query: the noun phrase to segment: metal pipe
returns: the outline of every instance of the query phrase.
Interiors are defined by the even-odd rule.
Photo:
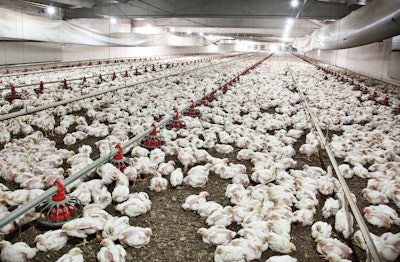
[[[333,167],[337,175],[339,181],[342,187],[344,194],[357,222],[365,240],[369,250],[372,256],[373,260],[377,262],[381,260],[380,256],[372,239],[369,233],[369,231],[358,207],[351,196],[351,192],[339,168],[336,160],[334,155],[331,150],[329,144],[326,143],[326,139],[319,125],[318,120],[314,116],[311,111],[306,98],[299,85],[297,81],[293,75],[289,65],[287,65],[290,73],[305,106],[306,111],[312,120],[313,124],[317,131],[323,145],[327,153]]]

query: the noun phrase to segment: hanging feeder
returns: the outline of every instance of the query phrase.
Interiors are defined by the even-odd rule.
[[[137,68],[136,67],[134,75],[137,76],[141,74],[139,73]]]
[[[369,100],[371,100],[375,101],[377,96],[376,88],[373,93],[369,98]]]
[[[204,94],[201,100],[200,100],[196,102],[196,106],[208,106],[208,101],[205,94]]]
[[[21,95],[20,93],[15,91],[15,89],[14,85],[11,85],[11,92],[6,95],[5,98],[7,101],[11,103],[13,100],[18,99],[22,99]]]
[[[387,95],[385,96],[383,101],[381,101],[381,105],[388,106],[389,106],[389,98]]]
[[[185,116],[189,116],[194,118],[196,117],[200,117],[201,115],[200,111],[194,107],[196,106],[195,105],[193,100],[191,100],[192,103],[190,107],[183,112],[183,113]]]
[[[125,70],[125,72],[124,77],[128,77],[129,75],[127,70]]]
[[[211,93],[207,96],[207,100],[210,102],[216,101],[217,99],[215,96],[216,91],[213,89],[215,88],[213,88]]]
[[[364,95],[369,93],[368,89],[369,88],[365,87],[362,92],[363,95],[364,93]]]
[[[113,72],[112,79],[113,82],[117,77],[115,72]]]
[[[145,73],[149,72],[148,71],[146,66],[145,65],[144,72]]]
[[[152,71],[155,72],[156,72],[156,69],[154,63],[152,66]]]
[[[39,88],[34,89],[35,93],[38,94],[43,94],[44,86],[44,85],[43,81],[40,81]]]
[[[82,80],[82,83],[80,84],[85,84],[87,80],[85,76],[84,76]]]
[[[97,84],[101,84],[104,80],[102,76],[102,74],[100,74],[96,82]]]
[[[152,124],[153,130],[149,135],[142,139],[140,146],[145,148],[149,150],[152,150],[156,148],[160,148],[161,146],[165,144],[165,139],[161,136],[157,135],[156,126],[154,123]]]
[[[174,118],[167,123],[166,126],[167,129],[170,130],[176,128],[174,129],[179,129],[186,128],[186,124],[183,120],[179,120],[179,113],[177,109],[175,109],[175,114]]]
[[[397,109],[396,107],[393,111],[392,110],[393,114],[398,115],[400,114],[400,102],[397,107]]]
[[[114,147],[119,150],[118,151],[118,152],[113,158],[110,162],[122,172],[123,172],[125,168],[132,165],[133,164],[131,160],[128,158],[123,156],[123,151],[122,147],[118,144]]]
[[[60,179],[57,179],[53,184],[58,187],[58,189],[55,195],[39,204],[36,210],[41,214],[38,220],[39,223],[47,227],[55,228],[59,228],[65,223],[69,221],[82,216],[83,207],[80,201],[76,197],[72,196],[66,195],[64,187]]]
[[[355,84],[352,90],[356,91],[360,91],[361,89],[360,83],[359,82],[356,86]]]
[[[63,89],[72,89],[68,86],[67,81],[65,78],[63,81]]]

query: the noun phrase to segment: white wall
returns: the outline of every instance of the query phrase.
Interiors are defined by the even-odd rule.
[[[58,61],[62,60],[62,45],[54,43],[30,42],[0,42],[0,65],[41,62],[51,62]]]
[[[392,51],[392,43],[391,39],[384,40],[386,41],[348,49],[336,50],[320,50],[320,54],[318,56],[318,50],[314,50],[306,53],[305,55],[311,58],[322,61],[335,66],[339,67],[377,79],[396,85],[400,85],[400,52]]]
[[[131,57],[151,56],[164,55],[182,54],[201,53],[218,53],[218,47],[214,45],[210,46],[200,47],[175,47],[165,46],[143,47],[107,47],[95,46],[73,45],[69,45],[65,44],[63,50],[63,61],[77,61],[81,60],[104,59]]]

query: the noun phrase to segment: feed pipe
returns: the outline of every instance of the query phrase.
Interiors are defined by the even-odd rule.
[[[63,66],[69,64],[65,62],[59,64],[58,62],[59,68],[53,68],[41,70],[37,70],[25,72],[19,71],[12,73],[4,74],[0,74],[0,77],[14,76],[32,74],[38,74],[42,73],[49,72],[65,71],[73,69],[81,69],[98,67],[103,66],[108,66],[125,64],[133,62],[142,62],[161,61],[169,59],[178,59],[183,56],[170,56],[168,57],[160,57],[159,59],[151,60],[138,60],[146,57],[134,58],[123,58],[128,59],[127,61],[116,63],[103,64],[99,65],[95,62],[101,61],[103,62],[105,61],[109,61],[109,59],[97,60],[94,61],[90,60],[79,61],[82,62],[94,62],[92,65],[84,65],[80,66],[76,65],[72,65],[69,67]],[[19,67],[39,65],[53,65],[48,63],[40,63],[36,64],[26,64],[13,66],[15,67]],[[214,56],[210,56],[211,59],[217,59],[227,57],[236,56],[240,54],[234,54],[236,55]],[[3,69],[9,66],[0,66]],[[113,58],[116,59],[122,59],[120,58]],[[49,83],[51,82],[46,82]]]
[[[54,62],[48,63],[50,62],[34,63],[25,64],[11,65],[4,65],[0,66],[1,69],[5,69],[11,66],[15,68],[32,67],[43,65],[56,65],[60,67],[55,69],[53,68],[42,70],[37,70],[26,72],[18,71],[14,73],[4,74],[0,74],[0,77],[9,76],[23,75],[30,74],[36,74],[44,72],[49,72],[67,70],[74,68],[87,68],[89,67],[102,66],[97,64],[97,62],[105,62],[115,59],[113,60],[117,59],[128,60],[117,64],[121,64],[135,62],[140,62],[139,58],[140,60],[147,57],[124,57],[126,58],[120,57],[119,58],[115,57],[117,58],[90,60],[86,60],[66,62],[59,62],[61,63]],[[179,54],[174,56],[173,55],[162,57],[161,55],[159,58],[154,60],[155,61],[163,60],[167,59],[180,58]],[[93,62],[93,64],[89,66],[90,65],[85,65],[79,66],[78,63],[88,63]],[[67,67],[69,63],[73,63],[69,68]],[[114,65],[117,63],[110,63],[107,65]],[[103,66],[108,64],[102,64]],[[153,61],[152,59],[148,61]]]
[[[59,69],[55,69],[38,71],[31,73],[34,74],[46,72],[53,72],[69,70],[70,69],[61,68]],[[77,69],[92,68],[104,66],[105,65],[94,65],[90,66],[84,66],[69,68],[72,69]],[[41,83],[33,83],[35,84],[30,84],[17,86],[14,88],[19,88],[39,85]],[[126,71],[127,70],[123,70],[121,71],[116,71],[109,73],[105,73],[101,75],[105,76],[112,75],[115,73],[122,73]],[[64,80],[62,79],[54,81],[44,82],[42,83],[44,84],[50,84],[59,83]],[[22,73],[10,74],[2,75],[5,76],[24,75],[28,73],[24,72]],[[69,79],[65,79],[68,81],[80,81],[83,79],[81,78],[73,78]],[[95,78],[99,77],[99,75],[92,75],[85,78]],[[2,87],[4,88],[0,88],[0,91],[5,90],[9,90],[9,87]],[[138,69],[143,69],[141,68],[146,67],[149,65],[143,65]],[[221,57],[213,57],[215,58],[210,58],[212,59],[216,59]],[[107,66],[111,66],[116,64],[111,64]],[[239,55],[233,55],[235,56],[233,57],[237,56]],[[225,56],[228,57],[232,57],[230,56]]]
[[[62,68],[61,69],[57,69],[38,71],[34,73],[37,74],[35,73],[55,72],[60,71],[64,71],[67,69]],[[103,66],[105,65],[93,65],[91,66],[86,66],[70,68],[71,69],[76,69],[93,68]],[[32,86],[36,86],[40,84],[41,83],[32,83],[34,84],[30,84],[17,86],[14,88],[19,88]],[[47,84],[60,83],[64,79],[60,79],[60,80],[44,82],[42,83]],[[115,71],[110,73],[106,73],[102,74],[104,76],[113,75],[113,73],[118,73],[125,72],[125,70],[121,70],[123,71]],[[73,78],[69,79],[65,79],[68,81],[80,81],[83,79],[81,78]],[[85,78],[95,78],[99,77],[99,75],[92,75]],[[3,87],[5,88],[0,88],[0,92],[2,90],[7,90],[10,88],[8,87]],[[148,65],[143,65],[139,67],[138,68],[138,69],[142,69],[142,68],[147,66]],[[110,64],[109,66],[116,65],[114,64]],[[17,75],[21,75],[19,74],[14,74]],[[8,76],[12,76],[11,74]]]
[[[0,220],[0,229],[17,218],[21,216],[33,208],[34,208],[42,202],[56,193],[58,188],[56,186],[52,186],[52,187],[46,190],[43,194],[21,206],[13,211],[7,216]],[[118,153],[118,150],[112,149],[109,155],[105,156],[99,158],[89,165],[84,168],[73,175],[66,178],[63,182],[64,186],[67,186],[84,175],[100,165],[105,162],[109,162],[112,157]],[[127,148],[147,135],[154,129],[152,128],[148,128],[143,132],[135,136],[122,145],[123,149]],[[176,114],[172,114],[163,118],[163,119],[156,123],[156,127],[160,127],[169,121],[172,120],[175,115]],[[190,105],[188,105],[178,110],[180,113],[190,107]]]
[[[139,81],[124,87],[116,87],[106,90],[102,90],[88,94],[73,98],[55,102],[50,104],[37,107],[30,109],[27,107],[19,111],[0,116],[0,121],[1,121],[20,116],[35,113],[47,109],[58,106],[70,103],[89,98],[104,94],[110,92],[119,90],[123,88],[127,88],[132,87],[136,85],[150,82],[173,76],[177,76],[183,74],[193,71],[217,65],[247,58],[254,55],[244,57],[236,58],[229,61],[224,61],[215,63],[211,65],[207,65],[192,69],[189,69],[184,71],[171,74],[150,79]]]
[[[296,85],[296,88],[301,97],[306,110],[311,119],[314,126],[329,157],[329,158],[344,192],[345,198],[351,209],[362,233],[368,247],[367,252],[370,252],[374,261],[382,261],[374,243],[369,233],[369,231],[358,207],[352,197],[351,192],[339,168],[336,160],[333,153],[330,148],[329,144],[326,143],[326,139],[319,125],[318,121],[311,112],[310,108],[308,104],[307,99],[301,89],[299,84],[293,75],[289,65],[287,65],[292,78]]]

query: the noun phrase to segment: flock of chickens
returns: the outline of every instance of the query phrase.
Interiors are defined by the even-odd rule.
[[[138,179],[148,179],[150,191],[160,192],[170,188],[190,187],[202,189],[213,175],[232,182],[226,187],[225,196],[232,205],[223,206],[219,202],[206,200],[209,194],[206,190],[189,196],[181,206],[185,211],[197,213],[205,222],[204,227],[197,229],[199,240],[215,246],[214,261],[257,261],[268,248],[283,255],[270,257],[267,261],[298,261],[290,255],[302,246],[292,241],[291,228],[293,224],[311,227],[311,235],[315,240],[315,247],[324,259],[330,261],[352,261],[353,250],[341,239],[350,239],[367,252],[366,243],[360,231],[356,229],[352,215],[346,211],[343,191],[330,166],[325,169],[315,166],[304,165],[299,167],[295,158],[317,156],[324,148],[305,110],[293,79],[287,74],[290,70],[307,98],[308,102],[322,129],[335,132],[328,143],[336,157],[345,160],[339,167],[346,180],[356,176],[368,180],[361,194],[371,205],[362,210],[365,219],[370,225],[387,229],[400,223],[397,211],[400,206],[400,132],[399,117],[392,114],[390,108],[375,104],[359,91],[352,91],[352,85],[342,83],[332,76],[325,80],[327,74],[291,55],[275,55],[241,77],[225,95],[219,89],[216,94],[218,99],[198,108],[201,114],[199,118],[181,117],[189,128],[178,130],[158,129],[166,141],[165,146],[150,151],[135,144],[124,150],[134,163],[122,172],[110,163],[104,163],[66,187],[67,192],[80,200],[84,207],[82,217],[65,223],[61,229],[49,231],[35,237],[36,248],[23,242],[11,243],[6,240],[9,233],[39,218],[34,209],[1,229],[1,261],[24,261],[34,258],[38,252],[56,251],[67,245],[69,238],[81,238],[84,243],[89,235],[96,235],[102,246],[97,255],[97,261],[124,261],[129,247],[140,248],[151,242],[152,228],[131,225],[128,219],[146,214],[153,206],[147,192],[136,192],[134,185]],[[196,100],[260,60],[260,55],[249,55],[240,59],[222,58],[223,63],[186,73],[185,77],[173,76],[153,82],[154,74],[143,74],[136,79],[150,81],[127,88],[130,80],[119,77],[96,85],[96,77],[84,83],[71,84],[71,90],[63,90],[55,83],[39,98],[49,103],[108,88],[121,86],[120,90],[99,96],[1,122],[0,143],[5,145],[0,155],[0,176],[6,183],[19,185],[20,189],[12,190],[0,183],[0,218],[7,216],[10,211],[40,195],[57,180],[74,174],[93,162],[94,146],[101,156],[106,156],[115,145],[125,143],[130,137],[141,133],[152,123],[192,100]],[[400,233],[387,232],[381,235],[370,234],[383,261],[396,261],[400,251]],[[26,88],[23,100],[14,100],[11,104],[2,100],[0,111],[4,114],[21,107],[38,106],[37,94]],[[75,247],[57,261],[83,261],[85,248]],[[80,144],[78,152],[60,148],[46,134],[63,136],[65,146]],[[334,225],[314,219],[318,206],[322,206],[322,217],[335,217]],[[114,216],[103,210],[112,204],[121,216]],[[210,149],[222,156],[235,153],[236,159],[212,156]],[[293,145],[303,136],[305,141],[297,153]],[[93,145],[84,144],[87,137],[97,137],[98,141]],[[241,229],[235,232],[228,228],[234,223]],[[251,170],[236,161],[251,163]],[[83,112],[87,116],[75,116],[73,112]],[[23,134],[24,138],[12,139],[16,134]],[[166,157],[176,157],[176,161],[166,161]],[[3,78],[3,82],[22,81]],[[65,170],[61,167],[65,162],[70,167]],[[323,202],[318,198],[322,195],[327,199]],[[24,80],[29,83],[40,79],[34,79]],[[80,76],[91,72],[79,72]]]

